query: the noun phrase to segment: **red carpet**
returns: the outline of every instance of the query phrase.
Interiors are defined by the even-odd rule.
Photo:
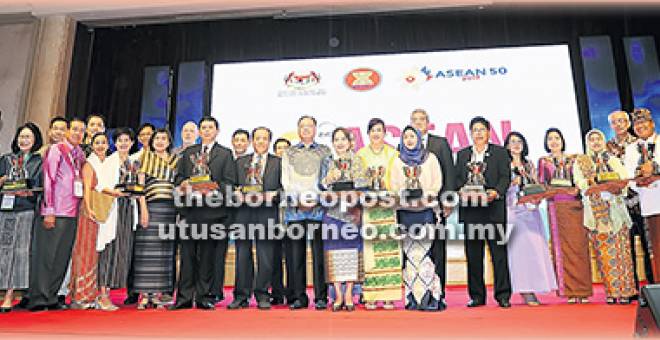
[[[401,310],[389,311],[366,311],[360,307],[355,313],[307,310],[301,311],[290,311],[285,307],[277,307],[269,311],[260,311],[253,308],[231,312],[224,308],[229,301],[223,301],[215,311],[202,311],[192,310],[171,312],[162,310],[137,311],[133,307],[123,307],[119,312],[85,311],[42,312],[35,313],[20,311],[0,315],[0,339],[31,338],[58,335],[64,338],[97,336],[106,337],[209,338],[227,337],[232,338],[325,338],[336,337],[381,338],[385,337],[410,338],[435,338],[440,337],[481,338],[486,337],[507,338],[554,337],[571,338],[632,338],[636,304],[610,306],[605,304],[602,286],[595,286],[596,294],[587,305],[567,305],[564,300],[553,295],[539,296],[544,306],[536,307],[526,307],[517,295],[512,300],[513,308],[507,310],[499,309],[492,299],[487,307],[472,309],[463,307],[468,298],[464,287],[450,287],[448,291],[448,310],[439,313],[417,312]],[[122,301],[123,295],[118,293],[112,297],[116,305]],[[231,292],[227,291],[227,296],[231,297]]]

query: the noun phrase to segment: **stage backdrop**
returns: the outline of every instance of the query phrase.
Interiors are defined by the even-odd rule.
[[[308,114],[317,118],[319,125],[319,141],[330,145],[330,133],[337,125],[353,129],[358,149],[369,141],[366,131],[368,119],[379,116],[387,123],[388,143],[397,146],[401,130],[409,121],[410,112],[416,108],[424,108],[431,115],[432,132],[447,137],[454,150],[467,146],[470,141],[468,127],[470,118],[480,114],[490,120],[493,126],[492,141],[500,145],[510,130],[523,132],[530,142],[530,156],[535,159],[543,153],[543,134],[548,127],[558,127],[564,132],[569,152],[582,152],[580,126],[568,47],[564,45],[537,46],[381,55],[218,64],[214,65],[211,114],[219,120],[221,129],[220,142],[228,146],[231,132],[238,128],[251,129],[257,126],[266,126],[272,129],[275,137],[297,138],[296,123],[299,115]]]

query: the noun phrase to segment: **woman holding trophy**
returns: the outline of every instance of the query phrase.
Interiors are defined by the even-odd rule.
[[[401,249],[398,241],[387,237],[388,232],[392,230],[396,222],[395,208],[391,207],[374,206],[363,208],[363,225],[369,224],[378,228],[379,234],[382,230],[384,238],[378,237],[372,240],[364,240],[364,265],[365,277],[363,286],[363,295],[366,310],[373,310],[377,308],[377,301],[384,301],[383,308],[389,310],[394,309],[393,300],[401,300]],[[358,151],[357,156],[363,161],[363,165],[366,170],[368,181],[368,191],[375,193],[386,192],[388,188],[390,168],[394,159],[398,157],[398,152],[384,141],[386,130],[384,121],[378,118],[369,120],[368,126],[369,144]]]
[[[133,131],[129,128],[117,128],[113,135],[116,150],[104,163],[101,172],[97,175],[102,192],[115,197],[111,210],[105,223],[100,223],[97,242],[97,251],[100,252],[99,257],[98,282],[101,291],[97,301],[99,309],[110,311],[118,310],[117,306],[113,305],[109,297],[110,289],[121,288],[126,288],[133,252],[134,231],[137,226],[138,207],[136,200],[140,201],[142,224],[147,226],[148,216],[143,196],[137,199],[124,189],[129,187],[136,188],[138,162],[128,155],[135,140]]]
[[[584,225],[589,231],[590,237],[596,256],[599,271],[604,283],[608,304],[615,304],[617,301],[622,304],[629,304],[631,297],[637,294],[635,285],[630,245],[629,233],[632,223],[625,201],[628,173],[617,157],[611,157],[605,148],[606,142],[605,135],[599,130],[594,129],[588,132],[586,136],[587,153],[578,157],[574,169],[574,177],[576,185],[582,192],[582,201],[584,208]]]
[[[441,281],[435,270],[432,253],[432,240],[429,236],[435,234],[436,214],[439,208],[437,204],[433,205],[425,204],[429,202],[435,202],[442,185],[442,174],[439,163],[435,155],[422,146],[422,137],[420,131],[408,125],[403,130],[399,149],[401,154],[393,162],[390,183],[391,190],[399,194],[404,204],[397,212],[397,221],[406,228],[402,244],[404,257],[403,276],[405,287],[405,308],[409,310],[440,311],[445,309],[445,305],[441,303],[442,287]],[[433,200],[427,202],[428,197]]]
[[[574,187],[572,174],[575,160],[575,156],[565,154],[565,141],[560,129],[551,128],[546,131],[545,138],[545,148],[549,155],[541,158],[538,163],[539,181],[549,187],[545,195],[548,200],[548,207],[551,235],[553,256],[555,261],[555,270],[558,282],[558,295],[567,297],[570,304],[579,303],[589,303],[588,297],[592,295],[591,266],[589,252],[587,232],[583,227],[582,204],[576,197],[578,193],[578,189]]]
[[[30,249],[33,223],[38,197],[37,193],[29,189],[41,187],[42,183],[42,159],[38,152],[42,145],[42,136],[36,124],[29,122],[17,129],[11,146],[12,152],[0,158],[0,186],[2,186],[2,203],[0,209],[0,230],[3,236],[0,245],[0,291],[5,291],[4,299],[0,308],[0,313],[6,313],[12,310],[15,289],[27,289],[29,285],[30,259]]]
[[[145,196],[147,207],[147,216],[142,219],[142,227],[135,231],[134,262],[133,266],[134,276],[133,287],[135,291],[142,294],[137,306],[141,310],[150,307],[162,307],[161,294],[172,292],[175,272],[174,262],[175,245],[173,240],[160,239],[159,234],[159,227],[171,228],[176,222],[176,210],[173,193],[177,162],[179,158],[171,152],[172,148],[172,137],[168,129],[160,128],[154,132],[140,158],[140,168],[139,173],[145,175]]]
[[[532,162],[527,159],[528,151],[527,142],[523,135],[518,132],[510,132],[505,141],[504,146],[508,151],[511,158],[512,180],[507,193],[507,210],[508,222],[513,226],[507,248],[512,291],[521,295],[528,306],[536,306],[540,304],[535,293],[546,293],[557,289],[556,277],[554,271],[548,248],[548,241],[545,236],[545,231],[538,205],[533,203],[519,204],[519,198],[525,195],[540,191],[535,168]]]
[[[339,203],[325,211],[322,223],[324,229],[333,226],[337,233],[329,233],[334,237],[324,240],[324,252],[326,281],[334,286],[335,299],[332,308],[333,312],[345,309],[352,312],[355,308],[353,300],[353,289],[354,283],[363,281],[362,258],[363,243],[360,232],[362,210],[356,201]],[[353,152],[351,148],[352,135],[346,128],[336,128],[332,134],[333,155],[324,159],[321,165],[320,189],[334,191],[339,196],[338,192],[343,191],[348,192],[364,187],[366,183],[365,173],[362,162]],[[341,238],[347,229],[355,231],[351,237]],[[341,210],[341,205],[345,203],[349,207],[345,210]],[[350,196],[357,198],[356,194]],[[341,291],[344,286],[346,291]]]

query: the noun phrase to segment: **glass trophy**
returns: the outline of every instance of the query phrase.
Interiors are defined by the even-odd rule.
[[[379,166],[377,167],[369,167],[367,171],[367,175],[369,183],[369,189],[377,192],[386,190],[384,181],[385,171],[385,166]]]
[[[116,187],[116,188],[125,193],[133,195],[144,195],[144,185],[140,179],[139,172],[140,166],[141,164],[139,160],[134,160],[128,159],[124,161],[120,168],[120,175],[119,182]]]
[[[513,169],[514,175],[521,177],[520,191],[520,195],[524,196],[542,193],[546,191],[545,187],[543,185],[539,184],[530,176],[530,170],[526,167],[516,167]]]
[[[569,171],[567,169],[566,158],[557,159],[553,159],[555,167],[552,178],[550,181],[550,186],[561,187],[571,187],[573,186]]]
[[[24,165],[24,158],[21,156],[11,155],[9,159],[11,166],[7,178],[4,183],[2,187],[2,192],[10,192],[21,191],[30,189],[30,185],[28,177],[27,172]]]
[[[351,175],[352,161],[351,159],[340,158],[333,161],[334,163],[334,167],[340,171],[340,178],[330,186],[333,191],[347,191],[354,190],[355,184],[353,180]]]
[[[594,163],[596,166],[596,183],[603,183],[612,181],[616,181],[620,179],[619,173],[614,172],[608,163],[609,159],[609,155],[605,152],[602,157],[594,156]]]
[[[204,152],[200,150],[197,154],[189,155],[193,166],[192,170],[192,174],[189,178],[189,182],[191,186],[193,191],[202,191],[207,190],[211,191],[219,188],[218,184],[211,179],[209,164],[208,153]]]
[[[421,166],[417,165],[418,166],[404,166],[402,169],[404,173],[405,179],[405,188],[403,194],[406,198],[412,199],[421,198],[423,194],[423,192],[419,178],[421,174]]]
[[[640,178],[641,174],[641,166],[648,163],[651,163],[653,168],[652,173],[653,176],[660,175],[660,166],[656,160],[654,159],[655,151],[656,146],[655,143],[650,143],[645,147],[641,142],[638,146],[638,151],[641,156],[638,163],[638,166],[635,172],[635,176]]]
[[[262,167],[257,162],[253,162],[248,165],[247,172],[246,185],[244,185],[240,188],[241,192],[246,193],[258,193],[263,192],[263,180]]]

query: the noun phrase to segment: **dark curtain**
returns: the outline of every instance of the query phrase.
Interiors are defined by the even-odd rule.
[[[108,127],[129,126],[135,128],[139,124],[143,70],[146,65],[175,65],[184,61],[205,60],[209,66],[215,63],[294,58],[339,56],[361,54],[433,50],[443,50],[558,43],[566,43],[570,46],[578,104],[583,131],[590,127],[584,88],[578,40],[580,36],[607,35],[612,38],[623,108],[632,109],[632,99],[628,82],[621,38],[625,36],[650,35],[657,37],[660,32],[660,9],[620,8],[601,9],[568,7],[564,9],[531,7],[519,8],[497,7],[493,8],[386,15],[357,15],[334,17],[287,19],[260,18],[108,28],[94,28],[78,24],[67,102],[67,115],[83,117],[93,112],[102,114],[108,118]],[[332,48],[328,42],[334,36],[340,41],[338,46]]]

